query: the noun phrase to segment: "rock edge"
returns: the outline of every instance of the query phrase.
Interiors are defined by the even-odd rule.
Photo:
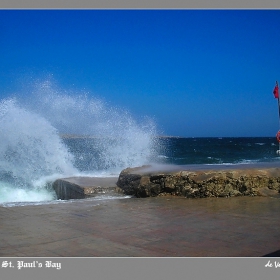
[[[118,178],[110,177],[106,177],[102,178],[98,177],[72,177],[66,178],[58,179],[51,185],[56,193],[58,199],[64,200],[75,199],[82,199],[91,197],[110,193],[115,194],[123,194],[123,191],[117,187],[116,183]]]
[[[253,167],[225,169],[219,169],[193,170],[185,168],[182,170],[157,170],[151,166],[144,166],[140,167],[123,169],[120,174],[116,185],[123,190],[124,194],[131,195],[138,197],[151,197],[163,195],[170,195],[183,196],[189,198],[224,197],[247,196],[263,196],[280,197],[280,168],[265,168]]]

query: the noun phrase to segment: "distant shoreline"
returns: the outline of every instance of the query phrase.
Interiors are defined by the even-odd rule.
[[[159,138],[163,139],[167,138],[184,139],[196,139],[194,138],[203,139],[203,138],[207,139],[211,138],[212,139],[216,139],[239,138],[276,138],[273,136],[224,136],[226,137],[220,136],[200,136],[196,137],[188,136],[181,136],[163,135],[160,135],[156,136],[151,136],[154,138]],[[62,138],[70,139],[89,138],[95,139],[102,138],[115,138],[111,136],[101,136],[87,135],[69,134],[60,134],[58,135]]]

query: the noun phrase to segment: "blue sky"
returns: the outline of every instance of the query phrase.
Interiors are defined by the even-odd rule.
[[[129,110],[134,117],[140,121],[143,116],[153,117],[161,134],[186,137],[267,136],[274,137],[279,127],[277,102],[272,93],[276,80],[280,78],[280,10],[0,10],[0,93],[1,99],[12,95],[34,78],[44,79],[50,75],[64,90],[86,90],[94,97],[100,97],[110,104]]]

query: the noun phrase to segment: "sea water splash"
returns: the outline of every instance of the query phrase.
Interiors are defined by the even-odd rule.
[[[0,203],[11,201],[23,201],[50,200],[55,197],[54,192],[48,189],[48,183],[52,178],[56,178],[64,174],[76,173],[76,169],[72,163],[74,159],[59,137],[57,131],[47,120],[40,116],[23,108],[15,99],[7,99],[0,102],[0,133],[1,137],[0,152]]]
[[[154,137],[156,133],[155,125],[151,120],[143,119],[139,125],[128,112],[117,108],[111,107],[101,100],[90,98],[85,94],[68,93],[48,81],[41,83],[37,83],[32,89],[18,97],[1,100],[0,105],[0,131],[1,135],[0,154],[0,203],[12,201],[24,201],[51,200],[56,197],[49,185],[55,178],[87,174],[100,175],[116,174],[124,168],[141,165],[151,161],[155,151]],[[83,137],[79,143],[79,149],[70,149],[66,142],[72,139],[69,135]],[[88,149],[94,149],[94,153],[89,153]],[[92,156],[81,164],[88,155]],[[65,138],[61,137],[62,134],[68,134]]]
[[[155,123],[149,118],[144,118],[137,122],[128,111],[108,105],[107,103],[97,98],[89,98],[87,93],[66,92],[50,82],[46,82],[37,84],[32,93],[32,98],[27,102],[23,100],[25,107],[39,114],[49,121],[53,127],[58,130],[60,134],[77,135],[84,137],[82,149],[94,149],[95,151],[94,156],[91,160],[91,168],[86,171],[92,172],[104,170],[110,172],[120,172],[123,168],[141,165],[151,161],[156,152],[155,138],[153,136],[157,135]],[[77,156],[75,162],[79,167]],[[83,150],[83,155],[89,151]]]

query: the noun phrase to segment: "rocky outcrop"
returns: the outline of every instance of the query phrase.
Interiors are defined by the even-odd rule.
[[[58,199],[64,200],[73,199],[80,199],[87,198],[102,194],[111,193],[118,194],[124,192],[116,186],[117,178],[113,177],[106,177],[102,178],[96,177],[73,177],[69,178],[58,179],[54,182],[52,186],[56,193]]]
[[[117,186],[123,190],[125,194],[132,195],[139,197],[147,197],[171,194],[172,195],[183,196],[189,198],[222,197],[245,196],[255,196],[259,195],[280,197],[280,168],[267,167],[258,165],[252,166],[244,165],[246,166],[225,167],[223,166],[218,168],[212,169],[208,165],[206,168],[202,166],[198,167],[188,166],[174,168],[170,167],[161,167],[145,166],[134,168],[127,168],[120,173],[117,183]]]

